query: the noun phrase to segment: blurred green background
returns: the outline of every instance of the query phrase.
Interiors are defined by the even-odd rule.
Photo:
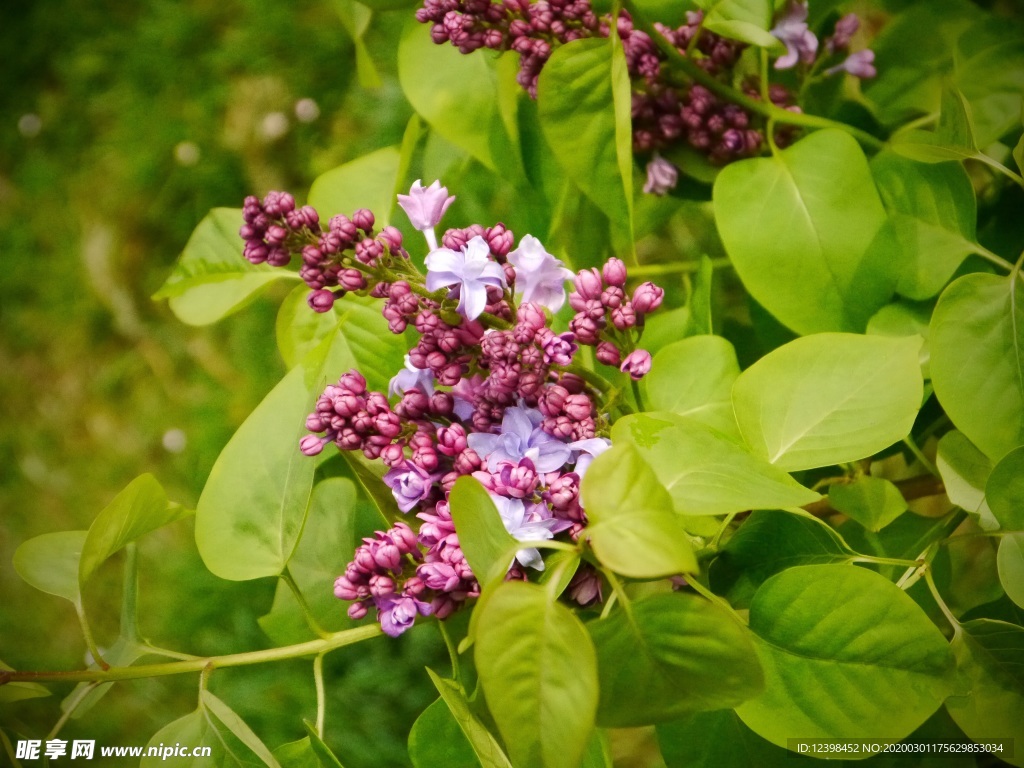
[[[350,0],[285,3],[146,0],[139,3],[57,1],[6,5],[0,25],[3,84],[0,93],[0,424],[0,659],[18,669],[70,669],[84,666],[84,647],[71,605],[23,584],[9,563],[17,546],[34,535],[84,527],[134,476],[152,471],[173,499],[193,508],[220,448],[285,370],[274,346],[273,319],[281,292],[263,297],[238,315],[209,328],[185,327],[149,296],[160,286],[195,225],[214,206],[239,207],[244,196],[284,188],[302,195],[317,175],[368,151],[398,142],[411,112],[399,90],[392,62],[404,11],[375,18],[364,43],[378,69],[379,87],[362,88],[346,23],[360,21]],[[228,653],[270,646],[255,620],[271,608],[274,580],[232,584],[206,573],[195,549],[191,519],[149,535],[140,544],[141,633],[158,645],[196,654]],[[327,657],[327,739],[348,766],[405,764],[405,737],[416,715],[436,696],[421,665],[444,662],[433,625],[394,641],[378,640]],[[217,672],[210,689],[234,707],[271,748],[304,735],[300,718],[316,714],[310,661],[299,661]],[[144,745],[160,727],[196,708],[196,676],[186,675],[120,684],[85,715],[64,725],[59,737],[96,739],[97,745]],[[84,599],[101,649],[117,636],[121,560],[116,557],[91,584]],[[9,733],[44,739],[60,716],[59,700],[72,686],[55,686],[55,696],[0,706],[0,724]]]

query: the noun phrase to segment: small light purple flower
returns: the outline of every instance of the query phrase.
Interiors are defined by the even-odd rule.
[[[420,231],[432,230],[440,221],[450,204],[455,200],[455,196],[449,196],[447,188],[441,186],[439,180],[435,180],[428,188],[421,187],[421,180],[416,180],[413,184],[408,195],[398,194],[399,205],[403,208],[414,228]]]
[[[544,504],[533,504],[528,508],[523,501],[490,494],[498,510],[507,531],[515,539],[523,542],[553,539],[554,534],[571,526],[569,521],[552,517]],[[544,571],[544,563],[538,548],[525,548],[517,551],[513,564],[516,560],[524,567],[530,567],[540,571]]]
[[[590,438],[569,443],[568,447],[575,452],[577,456],[573,471],[578,475],[581,481],[589,466],[595,458],[611,448],[611,441],[605,438]]]
[[[675,188],[678,181],[678,168],[673,164],[656,153],[646,167],[647,178],[642,191],[646,194],[653,194],[662,197]]]
[[[564,267],[562,262],[546,251],[540,241],[528,233],[520,240],[519,247],[508,255],[508,260],[516,269],[516,290],[522,292],[523,300],[544,306],[553,312],[557,312],[565,302],[566,294],[564,284],[566,280],[571,280],[574,275],[570,270]]]
[[[810,31],[806,22],[808,14],[807,2],[790,1],[784,14],[778,21],[775,27],[771,30],[771,34],[784,43],[787,49],[787,53],[776,60],[775,69],[786,69],[791,68],[799,62],[809,63],[813,61],[817,53],[818,41],[814,33]]]
[[[456,310],[469,320],[476,319],[485,309],[487,302],[487,286],[503,288],[506,284],[503,268],[490,258],[490,249],[483,237],[477,236],[470,240],[462,250],[457,252],[447,248],[436,249],[427,256],[425,262],[428,272],[425,285],[430,292],[444,287],[457,286],[459,290],[459,303]]]
[[[372,598],[378,610],[378,619],[384,632],[392,637],[397,637],[412,626],[416,617],[417,613],[424,616],[430,615],[431,611],[430,604],[408,596],[394,594],[379,596]]]
[[[421,501],[430,495],[434,483],[440,475],[428,473],[420,467],[409,462],[404,463],[391,469],[385,474],[383,479],[386,485],[391,488],[399,508],[403,513],[407,513]]]
[[[432,395],[434,391],[434,376],[432,370],[419,368],[412,364],[408,353],[405,357],[405,367],[390,380],[388,391],[389,397],[399,394],[403,394],[408,390],[418,387],[426,395]]]
[[[865,49],[851,54],[840,64],[830,68],[825,71],[825,75],[833,75],[841,71],[844,71],[856,77],[863,79],[876,77],[877,71],[873,63],[875,56],[874,51],[870,49]]]
[[[569,460],[571,451],[568,445],[551,436],[539,426],[544,416],[539,410],[522,407],[510,407],[505,410],[499,434],[473,433],[467,436],[469,447],[485,460],[489,471],[496,472],[503,461],[517,466],[522,458],[527,458],[532,461],[537,473],[544,474],[557,470]]]

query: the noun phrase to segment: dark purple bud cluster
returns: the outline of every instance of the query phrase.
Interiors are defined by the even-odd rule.
[[[623,10],[614,21],[624,48],[629,74],[634,83],[632,101],[634,151],[646,153],[685,143],[709,157],[712,162],[721,164],[758,154],[764,143],[763,132],[750,113],[737,105],[723,102],[702,86],[681,87],[669,81],[664,70],[665,56],[648,34],[634,28],[630,15]],[[417,13],[418,21],[430,24],[434,43],[450,42],[465,54],[481,48],[517,51],[520,55],[519,84],[535,98],[538,76],[555,47],[582,37],[608,37],[612,18],[595,14],[588,0],[426,0]],[[688,11],[685,24],[675,29],[659,24],[656,29],[684,56],[689,56],[708,73],[728,83],[745,45],[702,29],[703,11]]]
[[[335,300],[346,292],[365,291],[373,277],[373,269],[383,262],[390,264],[393,259],[408,259],[408,253],[403,249],[401,232],[396,227],[386,226],[378,233],[374,231],[375,217],[368,209],[357,210],[351,218],[341,215],[332,216],[326,230],[321,229],[319,213],[309,205],[297,208],[293,197],[289,193],[272,191],[261,201],[255,196],[246,197],[243,208],[244,224],[239,232],[245,243],[243,254],[253,264],[265,263],[278,267],[288,266],[294,256],[301,256],[300,276],[312,290],[308,298],[309,306],[318,312],[328,312]]]
[[[627,272],[623,261],[613,258],[606,263],[600,272],[595,268],[580,271],[574,279],[575,290],[569,294],[569,304],[576,312],[569,324],[579,343],[594,346],[597,360],[606,365],[618,367],[635,379],[641,378],[650,370],[651,356],[644,350],[636,348],[637,330],[642,328],[645,316],[660,307],[665,292],[652,282],[644,282],[635,288],[631,297],[625,291]]]

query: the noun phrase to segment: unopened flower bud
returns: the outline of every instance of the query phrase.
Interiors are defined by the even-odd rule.
[[[602,270],[602,274],[605,282],[611,286],[621,287],[625,284],[627,277],[627,271],[624,262],[617,258],[613,257],[606,262]]]
[[[329,290],[322,289],[311,292],[307,297],[307,303],[315,312],[322,313],[328,312],[332,309],[335,299],[335,295]]]
[[[639,380],[650,371],[652,360],[651,354],[647,351],[642,349],[636,349],[628,355],[619,368],[623,372],[628,373],[633,380]]]
[[[631,302],[636,313],[643,315],[651,312],[657,309],[661,304],[663,299],[664,293],[663,289],[651,282],[644,282],[635,289],[633,295]]]

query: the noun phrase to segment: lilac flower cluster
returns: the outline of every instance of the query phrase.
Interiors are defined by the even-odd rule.
[[[382,264],[389,266],[395,260],[408,259],[408,254],[402,247],[402,234],[397,228],[389,226],[376,233],[374,214],[366,209],[357,210],[351,218],[339,214],[331,218],[326,231],[321,229],[319,214],[310,206],[296,207],[294,198],[289,193],[272,191],[261,201],[253,195],[245,199],[243,209],[244,224],[239,233],[245,242],[243,256],[252,263],[280,267],[288,265],[295,254],[301,256],[302,265],[298,274],[312,290],[308,298],[309,306],[318,312],[327,312],[332,308],[334,301],[348,291],[360,291],[367,288],[367,271]]]
[[[426,0],[416,15],[418,21],[431,25],[431,37],[437,45],[449,42],[465,54],[485,47],[496,51],[513,50],[520,54],[519,84],[535,99],[539,75],[555,47],[583,37],[609,37],[612,21],[623,44],[632,87],[633,150],[641,154],[656,153],[647,168],[648,178],[644,192],[665,195],[676,183],[678,170],[656,152],[685,144],[707,156],[712,163],[720,165],[761,153],[765,143],[763,121],[743,108],[718,97],[702,85],[681,86],[667,77],[665,56],[648,34],[634,28],[630,15],[622,10],[616,18],[596,15],[589,0]],[[835,34],[824,41],[824,58],[817,59],[818,40],[807,24],[807,3],[791,0],[771,31],[787,48],[775,63],[775,69],[789,69],[800,63],[811,65],[846,50],[860,23],[855,15],[843,16],[836,25]],[[729,85],[745,45],[705,30],[703,10],[687,11],[685,24],[675,29],[655,23],[658,33],[710,75]],[[824,71],[825,76],[844,71],[858,77],[874,77],[873,52],[863,49]],[[798,112],[794,96],[781,85],[772,85],[769,96],[776,106]],[[791,142],[796,132],[781,126],[773,137],[779,147]],[[759,82],[743,89],[754,99],[761,99]]]
[[[613,258],[605,264],[603,270],[592,269],[580,271],[574,280],[575,289],[569,296],[570,305],[576,312],[570,323],[570,328],[580,343],[595,346],[597,360],[605,365],[617,366],[635,380],[639,380],[650,370],[652,357],[648,351],[634,347],[635,328],[642,328],[645,316],[660,307],[665,292],[652,282],[644,282],[635,288],[631,298],[625,291],[627,272],[624,262]]]
[[[424,189],[418,181],[400,203],[427,241],[426,275],[421,275],[386,228],[375,236],[373,214],[358,211],[351,219],[336,216],[325,233],[311,208],[296,209],[291,197],[278,192],[246,200],[246,250],[277,248],[273,264],[282,265],[299,252],[314,309],[321,309],[317,297],[333,274],[340,291],[353,290],[383,299],[383,314],[395,334],[414,328],[419,337],[385,393],[370,390],[363,376],[352,370],[324,390],[305,423],[310,433],[299,441],[303,454],[318,455],[328,443],[382,462],[389,468],[384,477],[401,514],[416,514],[418,529],[401,522],[364,540],[335,586],[335,595],[352,603],[348,615],[360,619],[373,607],[385,633],[398,636],[420,615],[446,616],[480,593],[480,586],[463,555],[448,504],[448,494],[459,476],[472,475],[490,494],[510,535],[527,544],[560,535],[575,539],[587,522],[579,495],[580,481],[592,459],[610,446],[603,393],[573,361],[581,343],[598,346],[598,358],[639,379],[650,367],[650,355],[636,347],[645,315],[662,303],[662,289],[647,282],[626,293],[626,266],[617,259],[575,275],[529,234],[518,240],[501,224],[447,230],[438,246],[433,230],[453,199],[438,183]],[[569,597],[584,605],[601,599],[601,580],[592,568],[583,565],[569,585]],[[544,562],[537,547],[524,545],[509,567],[509,578],[527,578],[528,569],[543,570]],[[563,306],[569,279],[577,286],[568,299],[576,313],[569,332],[555,333],[550,314]],[[315,248],[329,265],[313,280],[305,252]],[[362,283],[344,284],[344,270],[357,269]]]

